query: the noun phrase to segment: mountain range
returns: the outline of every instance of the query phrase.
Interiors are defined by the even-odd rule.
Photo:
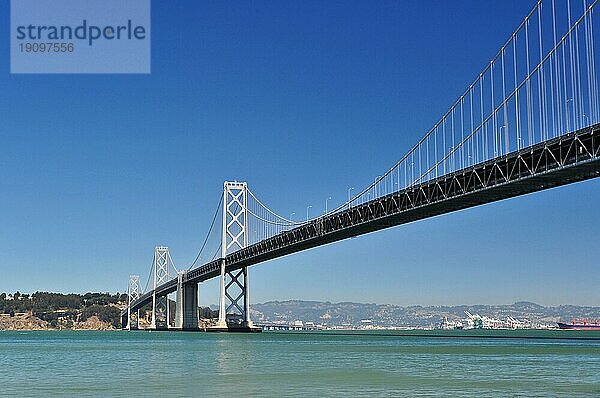
[[[328,302],[293,300],[286,301],[273,301],[251,305],[251,318],[258,323],[289,323],[299,320],[305,323],[310,322],[327,326],[359,326],[367,323],[375,326],[390,327],[425,327],[438,325],[444,316],[449,320],[457,320],[466,318],[466,312],[503,320],[510,316],[519,320],[527,320],[534,324],[553,324],[557,321],[561,320],[569,322],[573,319],[586,319],[591,320],[600,319],[600,307],[565,305],[546,307],[535,303],[523,301],[507,305],[468,305],[446,306],[400,306],[388,304],[370,304],[347,302],[334,303]]]

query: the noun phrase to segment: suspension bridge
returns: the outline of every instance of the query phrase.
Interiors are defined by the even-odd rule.
[[[597,40],[594,33],[598,28],[594,12],[597,1],[540,0],[466,90],[433,127],[392,167],[369,186],[352,196],[346,202],[318,217],[301,221],[282,216],[260,201],[245,182],[225,182],[209,231],[195,260],[186,270],[176,270],[167,247],[156,247],[146,287],[142,292],[139,275],[132,275],[129,280],[127,309],[122,312],[123,328],[138,329],[140,308],[151,306],[151,328],[197,330],[199,326],[198,307],[198,284],[213,278],[220,279],[219,318],[212,330],[254,330],[250,317],[248,267],[269,260],[359,235],[475,206],[593,178],[600,176],[600,105],[595,67]],[[170,325],[168,293],[177,294],[174,324]]]

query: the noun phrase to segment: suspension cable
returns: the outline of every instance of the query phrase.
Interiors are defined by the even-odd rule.
[[[215,252],[211,260],[212,261],[214,261],[217,257],[217,256],[220,251],[222,247],[222,243],[221,243]]]
[[[264,222],[272,225],[288,227],[291,226],[303,225],[306,222],[301,222],[287,221],[287,223],[283,223],[276,221],[268,220],[262,217],[257,215],[253,212],[250,210],[248,210],[248,213],[255,217],[257,219]]]
[[[248,192],[258,203],[260,205],[266,210],[274,216],[281,219],[289,224],[302,224],[286,218],[274,212],[265,205],[254,195],[248,188]]]
[[[208,241],[218,215],[219,211],[221,208],[223,200],[223,192],[220,197],[218,205],[213,217],[209,230],[201,247],[201,248],[196,257],[190,266],[189,265],[188,271],[194,267],[199,259]]]
[[[168,261],[169,261],[171,266],[172,266],[176,273],[177,275],[179,272],[179,271],[175,266],[171,256],[170,252],[168,252]]]
[[[147,292],[151,276],[153,272],[152,272],[154,264],[154,257],[153,255],[152,260],[150,267],[150,272],[149,272],[147,281],[146,285],[144,289],[144,292]]]
[[[328,212],[327,214],[332,214],[346,207],[364,195],[383,181],[397,168],[401,166],[440,125],[442,125],[446,118],[451,115],[454,109],[468,94],[481,78],[481,76],[490,70],[494,62],[502,57],[505,51],[514,39],[516,33],[524,29],[528,33],[526,29],[535,12],[540,10],[543,0],[538,0],[535,5],[525,19],[517,28],[511,37],[501,48],[479,75],[475,82],[469,86],[468,90],[462,95],[459,98],[446,113],[422,139],[390,169],[362,191],[356,194],[344,203]],[[584,15],[577,20],[573,25],[569,24],[570,28],[564,36],[546,56],[540,62],[536,68],[528,74],[523,82],[529,82],[531,76],[540,70],[545,62],[556,52],[557,48],[561,46],[574,30],[591,12],[598,0],[594,0],[584,11]],[[458,145],[454,147],[448,155],[434,166],[438,166],[456,153],[458,148],[465,140]],[[501,105],[492,111],[492,117],[503,107],[506,105],[505,100]],[[433,167],[425,172],[425,176],[433,171]],[[423,175],[416,180],[417,181],[423,180]],[[471,138],[474,134],[470,134],[467,138]],[[477,131],[481,130],[481,126],[475,130]],[[522,88],[520,84],[517,89]],[[512,99],[514,93],[509,97]],[[488,116],[486,123],[490,118]],[[527,45],[527,51],[529,50]]]

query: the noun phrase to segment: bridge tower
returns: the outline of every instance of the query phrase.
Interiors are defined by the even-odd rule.
[[[153,266],[153,281],[152,316],[151,329],[168,329],[169,309],[169,305],[167,296],[156,296],[156,288],[169,280],[169,273],[170,255],[168,247],[160,246],[155,247]]]
[[[139,328],[139,310],[132,312],[131,309],[131,303],[139,298],[141,293],[140,286],[140,279],[139,275],[129,275],[128,292],[128,300],[127,317],[126,330],[134,330]]]
[[[226,264],[225,259],[228,254],[244,248],[248,245],[248,191],[247,182],[224,182],[222,225],[221,261],[220,284],[219,317],[217,328],[225,328],[229,327],[228,323],[233,327],[252,328],[249,311],[248,278],[247,267],[231,272],[226,272]],[[239,318],[228,321],[227,313]]]

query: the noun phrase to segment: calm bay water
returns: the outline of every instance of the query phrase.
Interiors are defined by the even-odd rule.
[[[230,334],[170,332],[122,332],[43,331],[39,332],[0,332],[0,396],[314,396],[466,396],[521,396],[525,397],[574,396],[600,396],[600,334],[592,332],[552,331],[480,331],[481,338],[468,331],[440,332],[349,332]]]

